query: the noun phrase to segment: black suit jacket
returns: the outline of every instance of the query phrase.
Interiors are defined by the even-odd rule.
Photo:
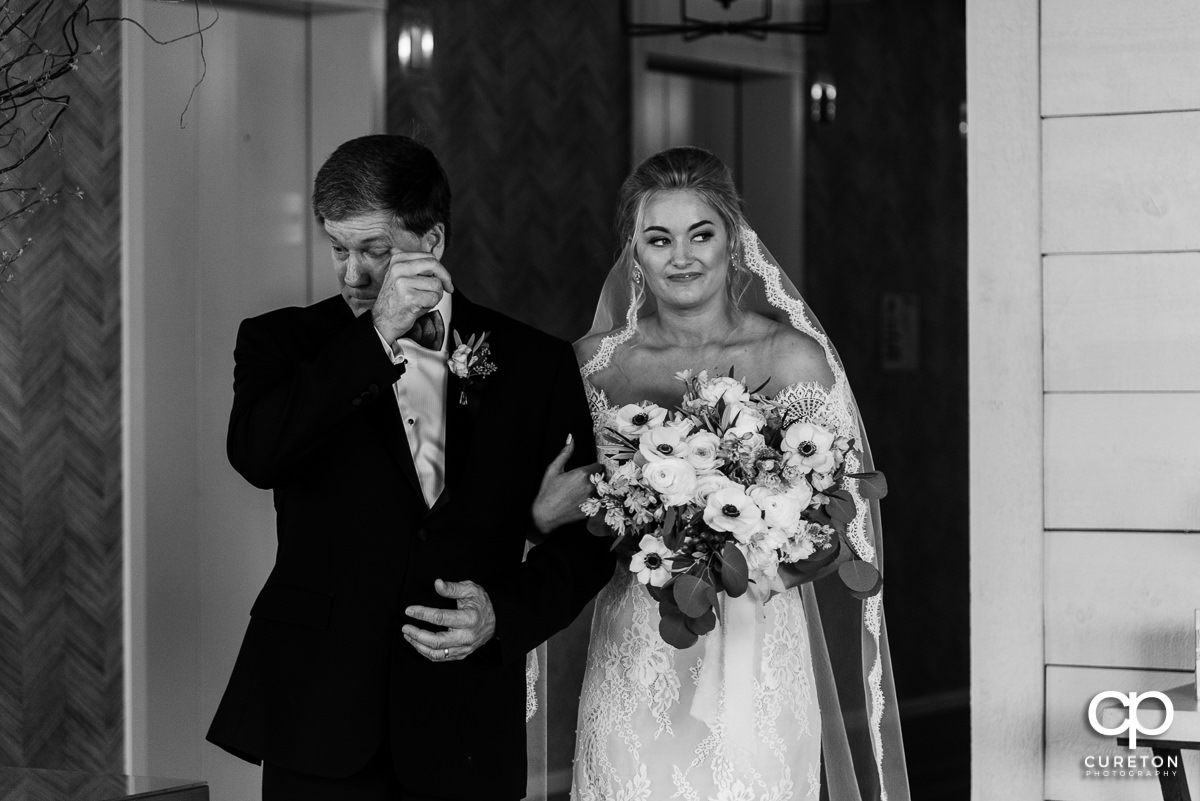
[[[235,351],[234,397],[227,442],[229,461],[252,485],[274,491],[278,546],[275,566],[251,610],[248,630],[207,739],[244,759],[328,777],[347,776],[364,766],[390,731],[395,763],[408,792],[441,797],[521,797],[526,783],[524,654],[570,622],[613,573],[607,542],[589,535],[582,524],[563,527],[522,561],[531,505],[545,468],[571,432],[577,441],[574,464],[590,462],[594,448],[589,413],[570,345],[467,300],[460,291],[453,296],[452,327],[464,337],[490,330],[491,359],[499,369],[467,389],[468,405],[460,404],[461,382],[451,374],[448,387],[445,491],[431,510],[421,494],[391,385],[405,377],[386,355],[367,313],[356,319],[340,295],[305,308],[282,309],[242,322]],[[465,660],[434,664],[418,654],[399,635],[407,605],[454,607],[434,592],[434,578],[475,581],[486,589],[496,610],[496,637]]]

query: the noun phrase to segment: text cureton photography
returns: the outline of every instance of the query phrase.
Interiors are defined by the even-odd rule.
[[[1108,690],[1096,694],[1090,701],[1087,712],[1087,720],[1093,730],[1102,736],[1119,737],[1127,734],[1127,741],[1118,741],[1128,749],[1128,753],[1110,754],[1089,754],[1081,761],[1086,778],[1122,777],[1129,778],[1167,776],[1174,777],[1179,775],[1179,751],[1164,754],[1156,753],[1151,755],[1133,753],[1138,747],[1138,735],[1152,737],[1163,734],[1169,729],[1174,718],[1174,707],[1168,695],[1157,691],[1123,693],[1118,691]],[[1140,705],[1148,699],[1163,706],[1161,713],[1152,706],[1146,712],[1147,723],[1139,716]],[[1114,701],[1118,703],[1100,707],[1105,701]]]
[[[1090,755],[1083,757],[1084,777],[1140,777],[1177,776],[1179,769],[1179,758],[1178,754],[1165,757],[1157,755]]]

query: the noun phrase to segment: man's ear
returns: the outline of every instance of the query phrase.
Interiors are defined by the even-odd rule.
[[[445,247],[445,231],[443,223],[438,222],[428,231],[422,237],[422,245],[439,260],[442,258]]]

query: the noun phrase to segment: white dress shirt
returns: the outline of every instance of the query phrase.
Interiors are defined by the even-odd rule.
[[[425,501],[431,509],[444,488],[445,474],[446,412],[445,406],[448,376],[448,344],[451,339],[451,293],[444,293],[435,309],[441,313],[445,331],[440,351],[427,350],[408,337],[399,338],[395,352],[380,334],[380,340],[395,364],[405,363],[405,373],[393,385],[395,397]]]

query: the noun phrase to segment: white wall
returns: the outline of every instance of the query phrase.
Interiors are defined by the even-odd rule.
[[[1200,7],[1187,0],[1027,0],[1002,3],[968,2],[971,384],[973,797],[977,799],[1132,800],[1161,798],[1157,780],[1085,778],[1083,756],[1129,753],[1086,725],[1086,704],[1100,690],[1164,690],[1192,681],[1195,655],[1194,609],[1200,606],[1200,494],[1195,455],[1200,445],[1200,368],[1195,357],[1200,284],[1200,109]],[[1184,754],[1193,785],[1200,776],[1195,752]]]

